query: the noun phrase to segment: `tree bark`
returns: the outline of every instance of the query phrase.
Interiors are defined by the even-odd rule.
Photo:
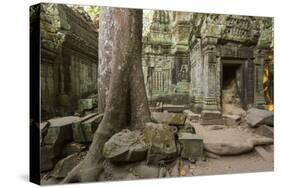
[[[99,113],[104,113],[105,108],[106,104],[106,100],[108,95],[111,71],[112,59],[112,52],[113,38],[112,31],[113,33],[114,24],[112,18],[112,13],[113,9],[108,7],[103,7],[101,13],[100,12],[99,31],[99,46],[98,44],[99,50],[98,55],[99,59],[98,70],[98,109]]]
[[[106,141],[114,134],[125,128],[133,129],[140,128],[145,124],[143,123],[150,121],[150,114],[145,89],[141,62],[142,16],[142,10],[115,8],[103,8],[100,21],[102,22],[100,28],[103,33],[109,26],[111,31],[103,36],[107,38],[100,37],[100,42],[107,41],[109,45],[112,41],[112,58],[111,60],[112,64],[108,63],[110,58],[108,53],[106,53],[107,50],[101,49],[101,59],[105,54],[105,60],[103,59],[99,62],[107,64],[100,66],[110,66],[110,67],[99,69],[100,70],[106,70],[111,69],[108,94],[105,97],[105,102],[104,117],[94,135],[93,141],[86,156],[73,170],[69,172],[68,176],[64,179],[63,183],[72,182],[78,182],[97,181],[103,169],[103,164],[104,158],[102,155],[102,148]],[[110,48],[109,46],[108,51],[110,54]]]

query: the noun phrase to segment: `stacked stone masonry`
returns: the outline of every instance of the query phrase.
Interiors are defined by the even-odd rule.
[[[74,114],[78,107],[78,99],[87,97],[90,94],[96,93],[97,89],[97,75],[98,53],[98,33],[94,27],[90,18],[84,10],[74,6],[70,6],[55,4],[40,4],[40,24],[41,46],[41,96],[42,118],[45,119],[55,116],[60,116]]]
[[[254,105],[261,105],[265,104],[263,84],[263,72],[266,61],[270,61],[269,64],[273,65],[273,19],[269,18],[248,16],[208,14],[176,12],[168,11],[153,11],[150,27],[143,37],[143,67],[148,98],[152,105],[160,101],[164,103],[177,104],[188,104],[188,106],[193,112],[200,113],[204,110],[222,111],[222,106],[226,103],[234,103],[243,108],[247,108]],[[229,97],[233,100],[227,102],[223,99]]]

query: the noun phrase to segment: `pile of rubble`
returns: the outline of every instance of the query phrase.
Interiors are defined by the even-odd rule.
[[[71,169],[78,164],[79,161],[85,156],[87,148],[92,140],[94,133],[103,117],[102,114],[95,113],[91,113],[83,117],[74,116],[70,116],[55,118],[51,119],[40,124],[40,130],[41,134],[40,139],[40,153],[41,157],[40,164],[40,171],[43,175],[46,171],[49,176],[56,178],[64,178]]]
[[[187,120],[187,115],[182,113],[152,112],[152,116],[153,122],[146,123],[145,127],[141,130],[132,131],[125,129],[111,137],[108,142],[104,145],[103,152],[104,157],[113,162],[133,162],[145,160],[147,164],[160,165],[163,163],[168,163],[174,160],[178,157],[191,160],[195,160],[203,154],[203,140],[196,134],[194,129],[190,125]]]
[[[142,129],[134,130],[124,129],[111,137],[104,145],[102,154],[106,159],[105,164],[105,170],[101,180],[109,180],[132,179],[177,176],[185,176],[188,172],[187,167],[189,163],[193,163],[199,159],[214,158],[225,155],[235,155],[248,152],[260,145],[273,144],[273,112],[252,108],[243,115],[239,114],[222,114],[216,111],[204,111],[200,114],[196,114],[189,110],[184,110],[183,113],[157,112],[151,112],[152,122],[146,123]],[[103,114],[92,113],[83,117],[73,116],[51,119],[46,122],[41,123],[41,172],[49,171],[48,176],[52,177],[58,180],[65,177],[70,170],[85,156],[88,147],[99,124],[102,119]]]

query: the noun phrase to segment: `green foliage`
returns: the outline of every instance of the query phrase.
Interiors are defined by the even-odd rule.
[[[94,24],[97,29],[98,29],[99,25],[99,20],[100,10],[101,10],[99,6],[87,6],[89,7],[85,8],[86,11],[90,16],[93,21]]]
[[[99,17],[100,11],[100,7],[98,6],[90,6],[86,8],[86,10],[90,16],[95,18],[98,17]]]

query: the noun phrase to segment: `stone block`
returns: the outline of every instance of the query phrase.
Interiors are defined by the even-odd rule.
[[[117,133],[110,138],[105,144],[103,148],[103,156],[113,162],[132,162],[144,160],[146,156],[147,150],[147,146],[145,143],[140,131],[134,131],[134,132],[127,129],[125,129],[118,133]]]
[[[58,161],[53,170],[51,174],[52,177],[58,178],[62,178],[66,177],[66,176],[79,162],[79,154],[77,153],[75,153],[71,155],[64,158],[59,161]]]
[[[235,125],[239,125],[241,122],[241,116],[237,115],[232,115],[224,114],[223,117],[225,125],[230,125],[228,126]]]
[[[180,132],[182,133],[178,133],[178,139],[182,146],[181,157],[185,159],[190,159],[190,158],[194,159],[199,157],[202,156],[203,152],[203,139],[199,136],[195,134]]]
[[[181,113],[186,109],[185,105],[176,105],[168,104],[164,104],[162,108],[164,112],[165,111],[176,113]]]
[[[152,118],[155,122],[160,123],[168,124],[172,126],[184,126],[186,118],[186,114],[181,113],[177,113],[161,112],[151,112]]]
[[[143,131],[145,142],[148,146],[148,150],[147,161],[149,163],[160,164],[158,163],[162,160],[170,160],[176,157],[177,155],[177,149],[175,141],[175,129],[172,127],[165,124],[146,123],[145,127]]]
[[[99,114],[99,115],[94,116],[81,122],[78,122],[72,125],[73,138],[75,142],[80,143],[87,143],[92,141],[93,137],[93,135],[97,129],[99,124],[101,121],[103,117],[103,114]]]
[[[90,99],[80,99],[79,102],[79,107],[78,105],[79,112],[82,112],[86,110],[90,110],[94,108],[95,106],[96,108],[96,104],[94,99],[92,98],[88,98]]]
[[[72,139],[72,130],[71,125],[76,122],[79,121],[79,117],[75,116],[66,116],[68,117],[56,118],[48,120],[49,124],[50,123],[47,134],[44,138],[44,143],[47,144],[53,145],[56,144],[62,144],[68,141],[71,141]]]
[[[259,125],[264,124],[268,125],[273,126],[274,122],[273,117],[274,116],[273,112],[265,110],[254,108],[252,108],[247,111],[247,113],[246,120],[248,124],[252,127],[257,127]]]
[[[203,111],[202,111],[201,115],[201,119],[200,124],[203,125],[222,125],[224,124],[221,112],[219,111],[209,111],[205,110]]]

